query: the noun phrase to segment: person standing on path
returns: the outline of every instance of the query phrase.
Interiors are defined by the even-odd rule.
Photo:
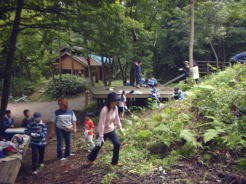
[[[137,88],[141,88],[139,87],[142,86],[142,74],[143,76],[142,71],[142,61],[138,61],[137,63],[136,61],[136,78]]]
[[[75,133],[77,132],[76,123],[77,120],[75,115],[73,111],[69,109],[68,108],[68,100],[64,98],[58,100],[59,109],[55,111],[52,120],[54,126],[53,127],[53,135],[54,135],[56,131],[57,143],[57,158],[60,160],[65,160],[65,158],[72,155],[71,151],[72,149],[72,132]],[[63,153],[64,142],[65,140],[65,153]]]
[[[121,124],[120,117],[119,119],[117,104],[120,99],[120,97],[115,93],[112,93],[108,94],[107,99],[105,106],[101,109],[98,127],[98,132],[96,145],[91,152],[87,157],[89,164],[93,165],[94,164],[98,154],[103,145],[105,140],[108,139],[113,143],[114,147],[113,152],[113,156],[111,164],[117,166],[122,166],[122,164],[118,163],[119,157],[120,146],[120,142],[115,130],[115,124],[119,127],[122,133],[124,132],[124,131]]]
[[[181,68],[179,68],[179,71],[183,71],[185,75],[185,81],[187,84],[188,80],[189,76],[190,78],[190,71],[189,62],[188,61],[184,61],[184,66]]]

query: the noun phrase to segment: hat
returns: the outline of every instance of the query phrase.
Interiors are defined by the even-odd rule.
[[[36,122],[36,120],[41,120],[41,116],[42,116],[40,112],[36,112],[33,114],[33,118]]]
[[[116,93],[112,92],[114,93],[109,93],[107,97],[107,100],[109,103],[115,101],[120,101],[120,98]]]

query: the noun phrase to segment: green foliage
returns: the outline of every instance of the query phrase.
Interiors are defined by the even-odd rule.
[[[47,88],[47,93],[54,97],[55,98],[59,98],[61,97],[74,95],[85,92],[85,91],[87,88],[87,82],[81,77],[73,75],[67,74],[65,74],[60,77],[58,76],[55,77],[55,79],[50,81]]]

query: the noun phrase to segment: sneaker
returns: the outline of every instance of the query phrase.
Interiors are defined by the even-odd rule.
[[[61,158],[60,161],[62,161],[66,160],[66,158]]]
[[[93,165],[98,164],[94,161],[91,161],[87,159],[87,163],[90,165]]]
[[[117,163],[119,164],[112,164],[113,166],[122,167],[124,165],[121,163]]]
[[[33,175],[37,175],[37,171],[33,171],[32,173]]]
[[[41,165],[40,163],[40,167],[44,167],[44,166],[43,162]]]
[[[76,155],[72,153],[68,156],[73,156]]]

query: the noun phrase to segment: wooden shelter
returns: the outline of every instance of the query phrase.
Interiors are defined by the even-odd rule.
[[[101,63],[98,61],[90,57],[81,56],[77,56],[79,55],[73,53],[71,49],[67,47],[64,47],[60,49],[60,56],[54,59],[53,62],[54,69],[55,69],[57,73],[68,74],[66,73],[71,74],[78,75],[82,77],[88,78],[89,76],[89,63],[90,65],[91,73],[95,81],[98,82],[100,79],[101,81]]]

